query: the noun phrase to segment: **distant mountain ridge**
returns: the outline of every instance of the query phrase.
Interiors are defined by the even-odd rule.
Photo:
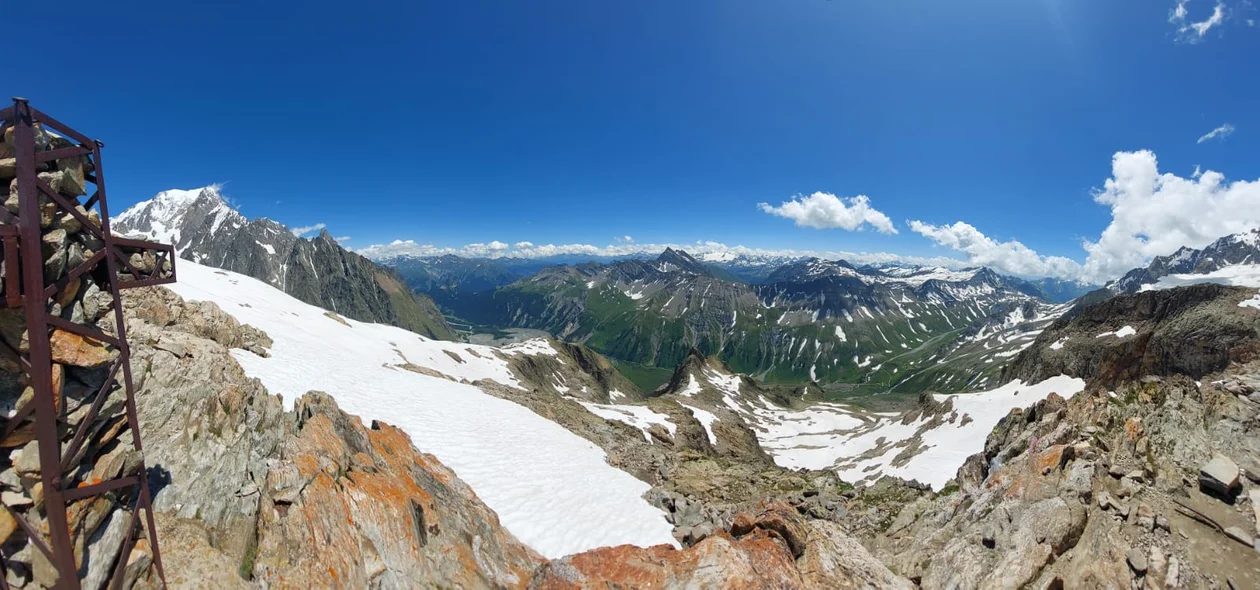
[[[673,368],[694,350],[720,358],[735,370],[770,382],[847,384],[870,392],[915,390],[925,387],[947,392],[985,383],[1061,309],[1044,301],[1034,285],[984,269],[892,268],[855,267],[847,262],[805,258],[780,265],[755,286],[741,281],[731,272],[691,254],[670,248],[654,259],[627,259],[607,264],[551,265],[538,273],[492,289],[464,293],[443,303],[454,315],[478,325],[543,330],[565,340],[579,342],[620,361],[653,367]],[[468,261],[466,268],[485,268]]]
[[[1202,249],[1195,249],[1183,246],[1171,255],[1155,257],[1146,267],[1135,268],[1107,286],[1114,293],[1135,293],[1149,285],[1153,285],[1172,275],[1206,275],[1219,272],[1230,267],[1260,266],[1260,227],[1251,230],[1221,237]]]
[[[325,230],[313,239],[298,238],[288,227],[269,219],[247,219],[224,200],[216,186],[199,189],[164,191],[153,198],[139,203],[114,217],[111,225],[115,232],[174,244],[179,257],[260,279],[299,299],[356,320],[396,325],[432,338],[452,339],[455,335],[429,296],[415,294],[396,273],[344,248]]]

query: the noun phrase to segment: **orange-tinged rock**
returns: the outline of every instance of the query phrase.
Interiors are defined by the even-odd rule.
[[[299,399],[294,410],[300,416],[297,436],[284,444],[283,464],[268,474],[268,483],[284,501],[265,501],[259,513],[257,551],[252,576],[276,580],[275,587],[328,587],[408,586],[422,580],[435,586],[524,588],[543,559],[500,526],[496,515],[469,488],[435,458],[417,452],[404,432],[379,422],[366,429],[358,418],[344,414],[324,394],[312,393]],[[296,484],[299,494],[287,493]]]
[[[1144,432],[1141,422],[1141,418],[1135,416],[1126,420],[1124,427],[1127,435],[1130,441],[1136,441]]]
[[[1068,444],[1053,445],[1035,457],[1034,468],[1038,474],[1047,474],[1060,468],[1066,461],[1071,459],[1075,451]]]
[[[723,536],[712,536],[685,550],[677,550],[665,545],[643,548],[627,545],[598,549],[551,561],[541,569],[531,585],[534,590],[612,589],[617,588],[714,588],[747,589],[777,588],[788,589],[806,587],[788,549],[770,532],[759,530],[738,540]]]
[[[111,360],[110,350],[104,343],[80,336],[64,330],[56,329],[51,336],[52,358],[54,362],[80,367],[95,368],[106,366]]]

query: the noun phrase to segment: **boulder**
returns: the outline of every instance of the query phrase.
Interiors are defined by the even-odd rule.
[[[1199,479],[1200,488],[1225,497],[1233,497],[1241,489],[1239,468],[1230,458],[1218,453],[1208,462],[1200,468]]]
[[[1135,547],[1128,550],[1126,556],[1126,560],[1132,570],[1139,575],[1144,575],[1148,568],[1148,561],[1144,553],[1140,548]]]
[[[858,542],[844,533],[839,526],[832,522],[812,519],[808,524],[808,539],[804,553],[797,561],[805,586],[811,588],[853,588],[911,589],[915,586],[907,579],[895,574],[873,556]]]
[[[89,339],[65,330],[55,329],[50,338],[53,361],[59,363],[76,367],[89,368],[99,368],[108,365],[111,360],[111,353],[104,343]]]

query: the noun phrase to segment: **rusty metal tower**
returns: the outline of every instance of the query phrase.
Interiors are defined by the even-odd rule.
[[[12,106],[0,110],[0,129],[13,159],[0,159],[0,166],[10,164],[16,172],[17,214],[0,206],[0,240],[3,246],[3,281],[0,308],[22,308],[27,337],[23,347],[0,342],[0,357],[20,368],[34,394],[5,421],[0,439],[25,431],[37,442],[44,523],[33,524],[15,510],[5,505],[33,545],[57,570],[56,588],[80,589],[78,559],[68,523],[67,507],[77,501],[108,493],[131,512],[113,568],[111,587],[121,586],[133,547],[141,536],[147,537],[158,577],[165,581],[143,456],[137,469],[124,469],[121,476],[103,481],[85,481],[82,470],[71,470],[92,438],[99,411],[111,394],[125,395],[125,418],[136,454],[142,451],[120,289],[174,283],[174,246],[121,238],[111,234],[101,158],[101,144],[29,105],[25,99],[15,98]],[[55,385],[51,337],[61,330],[117,351],[102,386],[87,398],[91,407],[76,427],[65,420],[66,403]],[[43,251],[47,231],[41,228],[41,215],[71,216],[94,243],[104,245],[80,263],[48,279]],[[56,311],[90,282],[110,296],[115,336],[86,323],[72,321]],[[83,202],[51,187],[41,172],[62,166],[63,161],[80,164],[86,194],[90,183],[95,189]],[[157,264],[134,265],[136,253]],[[0,585],[8,585],[0,571]],[[144,513],[143,526],[137,519]]]

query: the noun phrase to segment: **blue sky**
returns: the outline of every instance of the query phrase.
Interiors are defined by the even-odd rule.
[[[1254,220],[1210,219],[1164,239],[1177,209],[1158,219],[1122,219],[1093,197],[1113,175],[1113,154],[1147,149],[1198,198],[1219,209],[1229,195],[1203,193],[1194,167],[1224,173],[1224,182],[1260,179],[1260,74],[1260,12],[1245,0],[983,0],[951,2],[932,0],[642,0],[614,3],[574,0],[478,2],[271,3],[69,2],[41,19],[30,2],[11,8],[23,23],[8,44],[43,69],[7,79],[6,88],[106,143],[105,160],[115,212],[166,188],[190,188],[218,182],[244,213],[299,226],[321,223],[356,248],[403,238],[452,248],[475,242],[608,245],[625,235],[640,243],[717,242],[759,248],[957,257],[1002,266],[1008,257],[1024,258],[1007,269],[1032,274],[1103,275],[1136,259],[1116,253],[1125,246],[1145,256]],[[762,210],[817,191],[845,199],[864,194],[898,233],[883,233],[872,227],[814,229]],[[1112,240],[1092,270],[1081,240],[1098,241],[1106,228],[1117,225],[1126,238]],[[1113,198],[1126,211],[1149,199],[1183,202],[1182,196],[1136,193]],[[1231,188],[1245,200],[1258,188],[1248,184]],[[992,243],[958,232],[960,220]],[[1200,137],[1227,124],[1233,131],[1199,142]]]

